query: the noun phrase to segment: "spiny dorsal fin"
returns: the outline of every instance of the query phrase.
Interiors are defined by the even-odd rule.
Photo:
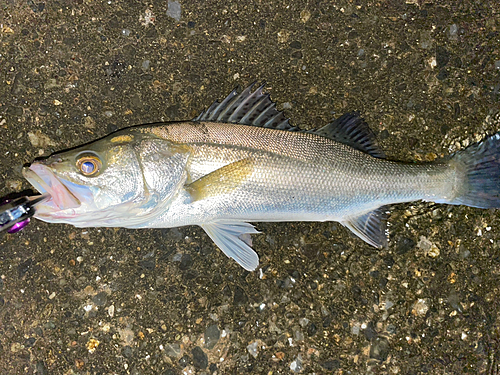
[[[334,140],[348,145],[360,151],[367,153],[372,156],[379,158],[385,158],[385,154],[379,147],[376,142],[375,136],[373,132],[357,112],[351,112],[343,115],[337,119],[323,127],[313,132],[314,133]]]
[[[361,216],[353,217],[348,220],[340,222],[360,238],[371,245],[378,248],[387,247],[387,236],[386,232],[387,226],[386,222],[387,216],[386,211],[388,211],[388,206],[382,206]]]
[[[235,88],[222,102],[215,101],[207,110],[203,112],[193,121],[208,121],[230,123],[235,123],[245,125],[293,131],[299,131],[301,130],[290,125],[289,120],[284,116],[283,112],[277,110],[274,102],[271,101],[269,94],[263,92],[264,84],[252,92],[255,83],[252,83],[239,94]]]

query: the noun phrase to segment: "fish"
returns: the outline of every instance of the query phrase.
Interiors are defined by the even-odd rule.
[[[223,100],[215,102],[193,120],[139,125],[119,130],[96,141],[37,160],[23,167],[23,175],[41,194],[50,194],[50,199],[37,206],[35,217],[45,222],[71,224],[78,227],[168,228],[195,225],[200,226],[223,252],[248,271],[254,271],[259,265],[259,257],[252,247],[251,235],[260,233],[252,223],[264,222],[323,221],[339,222],[368,244],[380,249],[388,246],[387,215],[392,204],[422,200],[444,204],[469,206],[483,209],[500,207],[500,132],[447,157],[428,163],[408,163],[388,159],[377,143],[375,135],[358,112],[349,112],[316,130],[305,130],[292,125],[264,90],[264,85],[256,87],[254,82],[239,93],[236,88]]]

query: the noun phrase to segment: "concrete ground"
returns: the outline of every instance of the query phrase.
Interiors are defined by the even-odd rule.
[[[225,257],[199,227],[162,230],[84,229],[35,221],[21,233],[0,238],[0,374],[19,374],[497,374],[500,370],[500,218],[497,211],[417,203],[394,206],[390,216],[390,247],[381,251],[369,247],[337,223],[278,223],[257,225],[262,234],[254,236],[254,246],[261,259],[261,269],[250,274]],[[190,119],[238,85],[265,81],[273,98],[295,124],[310,130],[347,111],[359,110],[373,128],[389,158],[407,161],[433,160],[500,130],[500,4],[496,1],[263,1],[204,1],[0,0],[0,196],[29,187],[20,174],[21,165],[39,156],[94,140],[119,128],[149,122]]]

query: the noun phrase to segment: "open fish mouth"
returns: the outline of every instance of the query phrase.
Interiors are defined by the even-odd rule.
[[[48,193],[50,197],[48,201],[37,206],[37,213],[40,214],[73,209],[80,207],[82,202],[78,197],[79,192],[77,190],[78,185],[69,182],[58,178],[50,168],[42,164],[35,163],[28,167],[23,168],[23,175],[32,185],[32,186],[42,194]]]

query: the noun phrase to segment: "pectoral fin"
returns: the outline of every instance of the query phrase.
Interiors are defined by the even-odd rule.
[[[350,218],[350,219],[341,223],[348,228],[361,239],[373,246],[379,248],[387,247],[386,218],[386,212],[389,208],[386,206],[382,206],[377,209],[357,217]]]
[[[254,161],[250,158],[246,158],[227,165],[212,172],[185,186],[185,188],[189,193],[194,201],[200,200],[209,197],[228,193],[241,186],[242,182],[253,172],[254,166]]]
[[[260,233],[250,223],[242,222],[217,221],[201,225],[201,226],[218,247],[229,257],[233,259],[246,270],[250,271],[254,271],[257,267],[259,263],[259,258],[256,252],[251,247],[251,241],[250,234]]]

